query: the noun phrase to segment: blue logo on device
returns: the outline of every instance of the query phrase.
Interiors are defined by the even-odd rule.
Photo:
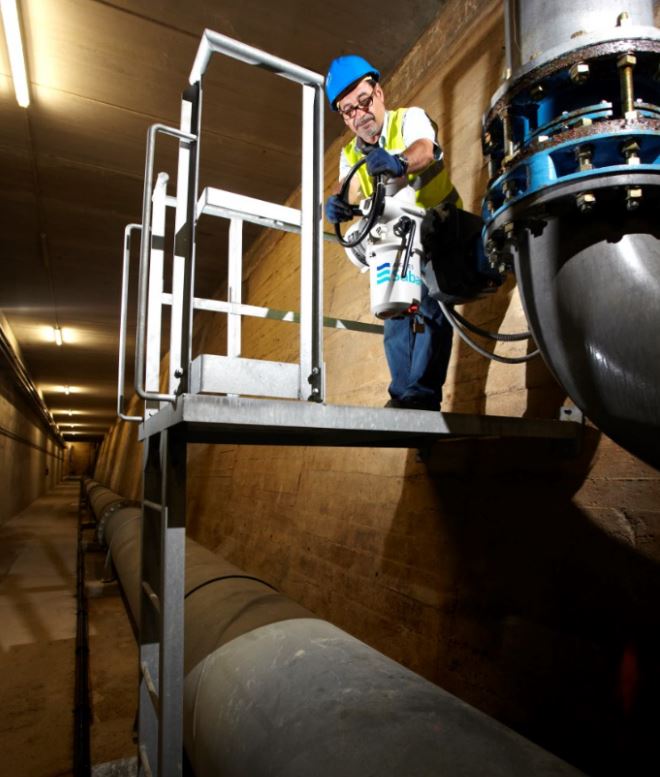
[[[392,272],[391,263],[387,262],[376,267],[376,285],[379,285],[383,283],[395,282],[401,279],[400,275]],[[408,270],[403,280],[416,285],[421,285],[421,278],[409,269]]]

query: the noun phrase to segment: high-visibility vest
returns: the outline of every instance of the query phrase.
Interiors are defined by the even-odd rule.
[[[443,158],[431,162],[424,170],[407,176],[409,184],[415,192],[415,204],[423,208],[432,208],[444,202],[450,202],[462,209],[462,202],[458,193],[453,185],[445,168]],[[406,148],[403,137],[403,121],[407,108],[402,108],[388,112],[388,121],[384,149],[393,154],[402,153]],[[358,145],[358,138],[354,137],[343,149],[347,161],[352,166],[364,156]],[[364,198],[373,195],[373,183],[364,164],[356,171]],[[438,130],[435,124],[430,118],[433,128]]]

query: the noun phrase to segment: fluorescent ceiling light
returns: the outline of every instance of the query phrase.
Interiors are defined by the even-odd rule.
[[[10,64],[17,102],[22,107],[28,107],[30,101],[26,69],[16,0],[0,0],[0,10],[2,17]]]

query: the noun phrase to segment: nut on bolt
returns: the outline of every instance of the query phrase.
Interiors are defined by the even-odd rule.
[[[588,79],[590,72],[589,64],[584,62],[579,62],[573,64],[569,70],[569,76],[572,81],[577,84],[582,84]]]
[[[631,139],[623,143],[621,150],[622,153],[626,159],[627,164],[634,165],[639,165],[641,161],[639,154],[640,148],[639,143],[635,140]]]
[[[541,100],[544,96],[545,92],[544,88],[542,84],[535,84],[530,90],[530,96],[532,100],[537,102]]]
[[[643,194],[641,187],[633,186],[629,186],[626,190],[626,207],[628,211],[636,210],[640,206]]]
[[[583,172],[593,169],[592,161],[593,153],[593,147],[588,144],[584,145],[580,145],[575,148],[575,154],[579,169],[582,173]]]
[[[637,58],[632,52],[628,52],[621,55],[617,61],[617,65],[619,68],[633,66],[637,64]]]
[[[517,184],[514,179],[510,179],[503,182],[502,187],[502,191],[506,200],[512,199],[517,193]]]
[[[576,200],[577,206],[581,213],[585,213],[591,211],[594,207],[596,203],[596,199],[595,195],[591,192],[582,192],[576,196]]]

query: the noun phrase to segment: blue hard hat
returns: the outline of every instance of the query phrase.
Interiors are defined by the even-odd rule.
[[[329,68],[325,81],[326,94],[333,111],[337,111],[336,102],[339,96],[353,84],[370,75],[379,80],[380,72],[376,69],[365,59],[358,55],[346,55],[334,59]]]

